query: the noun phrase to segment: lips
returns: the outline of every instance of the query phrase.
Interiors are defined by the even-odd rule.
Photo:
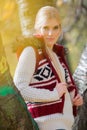
[[[54,41],[54,38],[47,38],[48,41]]]

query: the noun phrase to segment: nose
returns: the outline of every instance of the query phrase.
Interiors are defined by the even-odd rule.
[[[49,30],[48,33],[49,37],[50,36],[53,34],[53,30]]]

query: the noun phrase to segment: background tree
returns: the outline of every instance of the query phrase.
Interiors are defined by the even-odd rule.
[[[69,49],[69,52],[67,56],[69,65],[72,73],[73,74],[78,64],[79,60],[81,56],[82,50],[83,52],[84,47],[87,42],[87,37],[86,39],[87,33],[87,8],[86,10],[87,6],[87,1],[85,0],[63,0],[61,1],[65,1],[67,2],[62,2],[62,4],[57,4],[60,15],[61,15],[63,28],[63,40],[60,42],[64,45]],[[57,0],[59,1],[61,0]],[[86,6],[83,6],[84,5]]]
[[[40,7],[45,5],[46,4],[57,6],[62,19],[63,31],[63,36],[61,40],[62,40],[60,44],[64,44],[69,50],[68,56],[69,60],[69,64],[73,73],[75,70],[78,64],[80,57],[85,45],[87,42],[87,0],[35,0],[37,1],[29,0],[14,0],[16,1],[8,0],[3,0],[5,1],[0,1],[0,31],[2,34],[3,43],[6,54],[6,59],[0,57],[0,61],[2,58],[2,61],[6,60],[10,61],[8,62],[9,64],[10,70],[8,69],[9,75],[11,71],[11,73],[12,75],[13,76],[15,68],[17,61],[16,57],[15,59],[15,54],[10,50],[13,48],[11,48],[14,43],[14,39],[15,40],[17,36],[21,35],[21,29],[22,31],[22,35],[25,36],[31,35],[33,32],[33,27],[35,15]],[[5,73],[4,78],[1,79],[5,79],[3,81],[7,80],[9,76],[5,76],[8,73]],[[11,78],[11,79],[9,78],[8,82],[13,84],[12,79],[12,76]],[[0,106],[3,106],[3,102],[1,102],[3,99],[0,101]],[[0,55],[2,55],[3,54],[1,50],[3,49],[0,50]],[[0,70],[2,66],[0,63]],[[20,15],[20,23],[19,21],[19,17]],[[0,118],[0,119],[4,119],[5,118]],[[21,22],[21,26],[20,28],[20,24]],[[3,77],[2,75],[1,73],[1,77]],[[1,45],[0,48],[2,48]],[[1,82],[0,82],[1,84],[3,83]],[[6,96],[5,100],[7,98]],[[0,124],[4,124],[2,123],[0,123]],[[0,87],[1,89],[1,85]],[[1,99],[1,95],[0,97]]]
[[[27,110],[26,104],[25,103],[19,92],[15,86],[14,85],[13,80],[10,73],[9,66],[7,62],[5,53],[3,47],[1,36],[0,34],[0,130],[8,130],[6,129],[11,130],[38,130],[37,124],[34,121],[31,117],[28,111]]]
[[[32,34],[33,32],[33,28],[36,14],[40,7],[47,5],[53,5],[54,6],[55,4],[54,0],[35,0],[37,1],[33,0],[17,0],[17,1],[19,12],[18,11],[20,19],[22,33],[24,36],[28,36]]]
[[[32,27],[34,23],[34,16],[36,13],[38,9],[38,6],[40,7],[44,5],[45,5],[45,0],[44,1],[42,0],[33,1],[29,0],[16,0],[14,1],[10,0],[5,0],[0,2],[0,15],[1,13],[0,22],[0,26],[2,29],[2,34],[3,42],[4,46],[11,72],[11,73],[13,77],[14,73],[15,67],[17,63],[16,55],[11,51],[12,49],[12,45],[14,45],[15,41],[15,39],[21,35],[21,34],[27,36],[33,32],[33,31]],[[46,0],[48,6],[49,5],[53,5],[58,7],[59,14],[61,15],[63,30],[63,39],[61,43],[62,44],[63,44],[69,49],[68,58],[70,60],[68,60],[71,68],[72,74],[76,68],[83,49],[84,49],[84,46],[87,42],[87,37],[86,39],[87,33],[87,20],[86,9],[81,6],[81,1],[83,1],[84,4],[87,8],[86,0],[51,0]],[[19,19],[19,15],[20,17],[20,22]],[[43,5],[41,4],[44,3]],[[37,9],[35,9],[36,7]],[[2,20],[3,18],[3,22]],[[3,23],[5,24],[2,24]]]
[[[75,81],[78,87],[80,93],[83,94],[84,92],[87,88],[87,45],[86,45],[81,56],[79,63],[76,69],[75,70],[74,74],[73,75]]]
[[[79,63],[73,75],[73,77],[77,86],[78,86],[78,90],[81,94],[82,96],[83,94],[83,98],[84,102],[82,106],[78,109],[78,114],[75,121],[73,128],[73,130],[83,130],[81,129],[86,130],[87,128],[87,43],[86,45],[81,56]]]

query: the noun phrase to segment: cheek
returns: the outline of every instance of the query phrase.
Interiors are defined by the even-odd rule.
[[[61,34],[61,32],[57,32],[56,34],[55,32],[55,37],[59,38],[59,37]]]
[[[59,40],[60,34],[61,33],[56,33],[54,37],[55,37],[55,42],[57,42],[58,38]]]
[[[41,29],[40,33],[43,37],[44,38],[47,36]]]

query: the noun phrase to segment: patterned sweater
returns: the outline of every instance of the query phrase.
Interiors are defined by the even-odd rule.
[[[73,118],[72,109],[70,115],[69,112],[71,107],[70,104],[70,100],[66,102],[68,104],[66,105],[65,104],[65,95],[64,95],[60,98],[59,99],[58,93],[55,87],[60,82],[59,77],[56,76],[54,68],[46,55],[43,55],[43,52],[41,51],[38,52],[40,59],[38,65],[36,70],[35,71],[36,59],[35,52],[33,48],[32,47],[28,47],[26,48],[25,48],[19,59],[19,61],[15,72],[14,81],[15,85],[17,86],[26,102],[29,110],[30,111],[32,116],[37,122],[41,130],[46,130],[46,128],[43,128],[41,124],[43,124],[40,122],[44,122],[50,119],[59,118],[59,113],[63,114],[63,118],[65,118],[64,120],[68,120],[67,130],[70,130],[70,128],[68,128],[68,125],[72,126],[71,125],[73,122]],[[66,64],[64,57],[63,51],[63,47],[61,46],[55,45],[53,49],[54,52],[53,53],[55,52],[55,56],[57,60],[59,60],[65,73],[65,78],[68,85],[68,90],[72,98],[77,94],[75,85],[72,78],[67,65]],[[64,106],[66,106],[66,113],[67,113],[65,117],[64,116]],[[72,121],[70,122],[69,123],[70,117]],[[32,60],[32,61],[29,60],[33,59]],[[47,130],[49,130],[48,127]],[[62,127],[65,128],[67,127]],[[51,128],[49,129],[51,130]],[[28,67],[29,66],[31,67]],[[29,69],[30,68],[32,69]]]

